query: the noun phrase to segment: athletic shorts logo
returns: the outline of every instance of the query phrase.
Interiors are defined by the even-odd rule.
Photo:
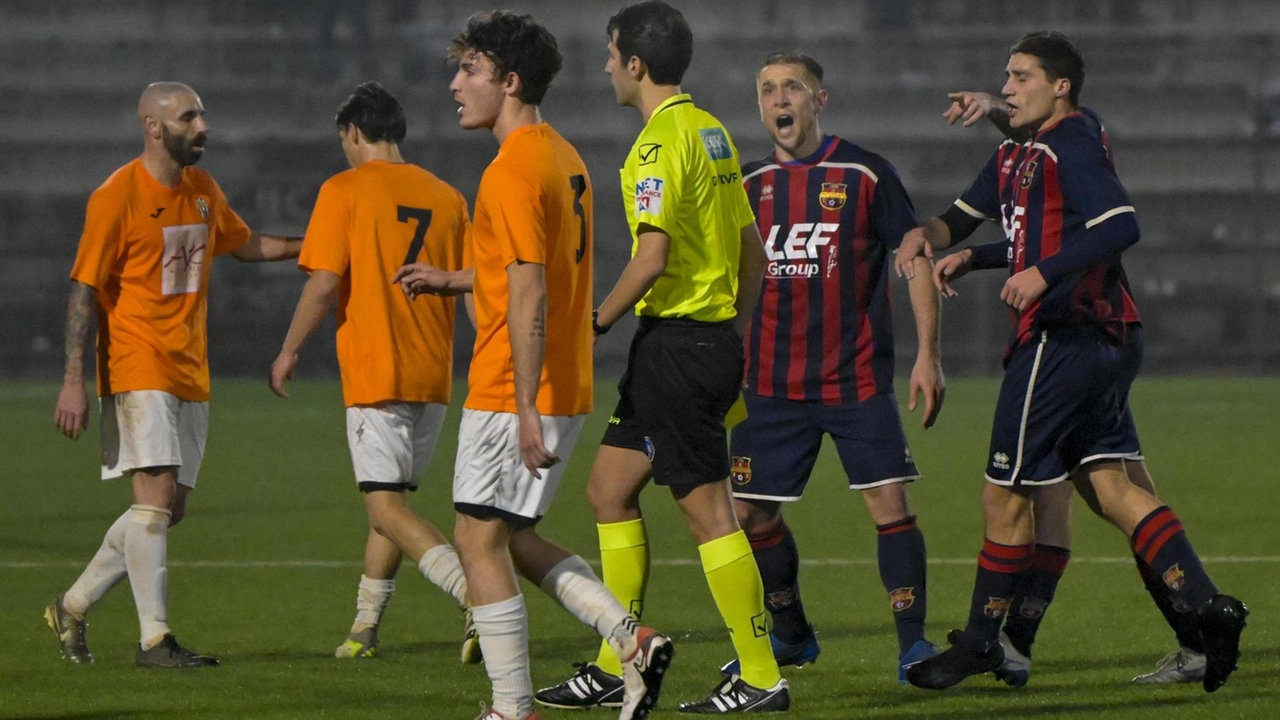
[[[741,456],[733,456],[731,459],[731,478],[734,484],[740,485],[744,485],[750,482],[752,476],[751,461],[751,457]]]
[[[1033,620],[1042,617],[1047,608],[1048,602],[1043,599],[1029,596],[1023,598],[1022,602],[1019,609],[1019,615],[1024,618]]]
[[[892,612],[901,612],[913,606],[915,601],[914,587],[906,587],[893,590],[889,594]]]
[[[819,194],[819,201],[823,208],[827,210],[837,210],[843,207],[847,201],[847,184],[841,183],[822,183],[821,190]]]
[[[989,596],[988,602],[983,609],[986,616],[993,619],[1000,619],[1006,616],[1012,600],[1012,598],[1007,598],[993,597]]]
[[[608,420],[608,425],[620,425],[621,421],[618,416],[611,415]]]
[[[644,436],[644,452],[651,463],[653,462],[656,454],[656,449],[652,439],[648,436]]]
[[[635,185],[635,210],[637,214],[661,215],[664,181],[657,178],[645,178]]]
[[[1009,463],[1010,459],[1008,455],[1002,452],[997,452],[992,457],[992,463],[993,467],[1003,470],[1009,470]]]
[[[706,128],[698,130],[708,156],[714,161],[732,159],[733,153],[727,136],[721,128]]]
[[[1162,580],[1170,590],[1174,592],[1181,590],[1185,583],[1185,573],[1181,569],[1179,564],[1175,564],[1163,573]]]

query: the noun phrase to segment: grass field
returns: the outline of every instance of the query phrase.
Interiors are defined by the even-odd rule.
[[[138,626],[127,584],[118,587],[92,612],[89,641],[99,661],[85,668],[63,663],[40,615],[47,601],[70,585],[101,542],[101,535],[129,501],[126,483],[97,483],[97,430],[73,444],[51,426],[55,386],[7,382],[0,386],[0,707],[2,718],[472,718],[489,691],[483,669],[456,664],[459,617],[447,599],[406,566],[382,630],[382,656],[372,661],[337,661],[330,656],[351,623],[366,525],[350,472],[337,383],[296,383],[291,402],[276,400],[260,382],[215,381],[209,449],[187,519],[170,535],[170,620],[180,641],[222,658],[221,669],[176,673],[137,670],[132,666]],[[1078,506],[1075,556],[1039,639],[1031,686],[1018,692],[979,677],[947,693],[930,693],[895,684],[893,628],[874,562],[875,536],[862,504],[844,488],[833,452],[824,452],[805,501],[787,509],[806,561],[801,580],[807,608],[824,650],[818,664],[791,671],[794,718],[1039,717],[1207,718],[1280,717],[1280,524],[1273,521],[1280,498],[1280,381],[1211,379],[1142,379],[1133,393],[1150,468],[1165,499],[1180,513],[1217,584],[1245,599],[1252,609],[1240,671],[1214,696],[1196,686],[1138,687],[1127,682],[1174,648],[1174,640],[1140,586],[1123,538]],[[978,501],[995,382],[953,379],[940,424],[926,434],[911,426],[912,447],[926,478],[911,489],[930,552],[930,637],[939,642],[963,622],[982,530]],[[705,696],[731,649],[696,561],[696,552],[670,500],[652,488],[645,497],[655,568],[645,620],[675,637],[677,653],[657,717],[674,717],[676,703]],[[594,635],[529,587],[534,687],[558,682],[597,647]],[[585,476],[614,388],[602,383],[598,407],[543,531],[591,559],[597,555],[593,521],[584,499]],[[448,497],[455,440],[448,432],[414,505],[447,530],[453,528]],[[571,712],[543,711],[544,719],[577,717]]]

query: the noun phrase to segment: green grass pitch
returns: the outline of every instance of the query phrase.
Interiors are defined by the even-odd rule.
[[[137,624],[127,583],[120,584],[90,615],[89,641],[99,660],[89,668],[63,664],[41,617],[42,606],[71,583],[129,500],[127,484],[97,482],[97,418],[88,436],[73,444],[59,436],[51,421],[56,386],[5,381],[0,394],[0,718],[472,718],[489,691],[482,668],[457,665],[460,618],[447,599],[406,565],[382,630],[382,655],[371,661],[340,661],[330,657],[352,619],[366,524],[351,475],[337,383],[295,383],[293,400],[278,401],[260,381],[215,381],[210,440],[199,489],[170,541],[170,621],[181,641],[223,660],[217,670],[170,673],[133,668]],[[1122,537],[1077,504],[1075,555],[1037,644],[1031,686],[1015,692],[988,678],[973,678],[951,692],[933,693],[896,685],[893,626],[874,563],[875,536],[862,503],[845,488],[833,451],[824,451],[805,501],[786,509],[806,562],[801,574],[805,603],[824,649],[817,665],[783,671],[793,682],[793,718],[1024,717],[1209,718],[1280,717],[1280,524],[1273,519],[1280,502],[1280,381],[1273,379],[1140,379],[1133,402],[1151,470],[1166,501],[1178,511],[1218,585],[1242,597],[1253,609],[1239,672],[1214,696],[1196,686],[1140,687],[1128,683],[1175,645],[1142,589]],[[930,550],[929,635],[938,642],[963,622],[982,530],[978,502],[995,381],[955,379],[938,426],[922,433],[916,416],[906,415],[915,455],[926,478],[910,488]],[[652,488],[644,499],[655,563],[645,621],[673,635],[677,653],[657,717],[674,717],[677,703],[702,697],[732,652],[696,561],[696,551],[669,498]],[[615,390],[600,382],[600,398],[543,532],[593,560],[597,555],[594,525],[583,496],[586,473]],[[596,650],[595,637],[528,585],[534,687],[556,683]],[[445,423],[448,430],[413,505],[450,532],[449,491],[458,417],[456,406]],[[577,717],[571,712],[543,711],[544,719]]]

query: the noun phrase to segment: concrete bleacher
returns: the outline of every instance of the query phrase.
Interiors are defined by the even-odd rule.
[[[1241,325],[1259,350],[1229,349],[1227,361],[1254,369],[1280,358],[1280,339],[1258,330],[1280,301],[1280,266],[1271,257],[1280,242],[1280,3],[1267,0],[1062,0],[1048,4],[1013,0],[738,0],[733,3],[687,0],[681,4],[696,32],[695,59],[685,87],[727,124],[747,159],[770,151],[754,98],[754,71],[771,50],[803,50],[824,63],[831,100],[822,126],[884,155],[896,165],[922,216],[939,212],[971,180],[999,138],[991,128],[949,128],[941,118],[950,89],[1000,90],[1009,44],[1027,29],[1054,28],[1069,33],[1087,56],[1084,102],[1102,114],[1111,135],[1119,171],[1138,208],[1144,239],[1125,259],[1153,324],[1152,353],[1172,363],[1189,337],[1213,341],[1225,326]],[[449,39],[479,5],[431,0],[292,2],[288,0],[142,1],[18,0],[0,3],[0,104],[0,249],[5,252],[0,332],[19,339],[0,351],[0,373],[16,373],[41,352],[58,353],[66,280],[88,193],[139,150],[136,95],[152,79],[183,79],[202,93],[212,130],[206,166],[255,229],[301,233],[320,182],[345,167],[331,121],[339,103],[362,79],[379,78],[401,98],[411,120],[405,155],[435,170],[470,196],[496,146],[490,136],[458,128],[444,55]],[[565,54],[564,70],[544,102],[544,116],[579,148],[594,176],[600,293],[625,263],[628,250],[616,172],[642,123],[634,109],[617,107],[604,69],[606,19],[620,5],[589,0],[531,0],[517,5],[547,22]],[[218,332],[273,338],[282,332],[300,280],[291,268],[243,267],[220,265],[217,280],[236,289],[215,301],[210,319],[272,309],[255,327],[239,321]],[[970,369],[991,369],[991,345],[1002,339],[1002,315],[989,319],[990,299],[968,294],[947,339],[960,347],[947,355]],[[248,359],[222,353],[223,369],[237,369]]]

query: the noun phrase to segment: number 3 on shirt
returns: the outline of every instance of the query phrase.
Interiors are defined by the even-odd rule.
[[[407,265],[415,263],[419,254],[423,247],[425,234],[430,224],[432,216],[432,210],[399,205],[397,205],[397,218],[399,222],[406,223],[412,219],[417,221],[409,248],[403,264]]]
[[[581,199],[587,187],[584,175],[578,174],[570,177],[570,186],[575,191],[573,212],[581,219],[580,230],[580,241],[575,258],[575,262],[580,264],[585,254],[587,237],[587,231],[585,223],[585,209],[581,203]]]

